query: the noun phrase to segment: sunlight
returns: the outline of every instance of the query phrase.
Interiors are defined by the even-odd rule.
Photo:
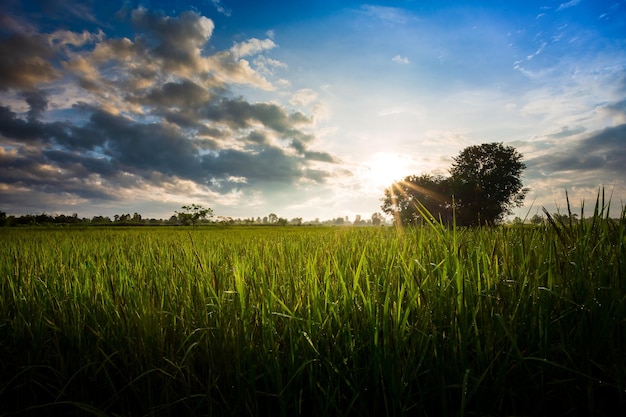
[[[411,166],[411,161],[409,157],[404,155],[395,153],[380,152],[372,155],[370,159],[365,162],[365,170],[364,177],[371,187],[379,189],[389,187],[393,182],[398,181],[409,175],[413,174]]]

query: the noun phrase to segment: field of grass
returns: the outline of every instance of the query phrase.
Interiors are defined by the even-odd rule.
[[[436,226],[416,229],[271,227],[0,229],[0,414],[153,415],[264,415],[525,416],[626,416],[626,217],[611,222],[600,211],[590,220],[576,225],[554,224],[543,227],[504,227],[488,229],[449,230]]]

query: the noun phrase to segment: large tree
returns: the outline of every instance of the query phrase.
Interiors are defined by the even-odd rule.
[[[450,173],[451,186],[455,200],[456,214],[459,224],[475,225],[488,224],[494,224],[502,220],[504,216],[511,213],[514,207],[520,207],[523,203],[528,189],[523,187],[521,175],[526,166],[522,161],[522,155],[513,146],[505,146],[501,143],[486,143],[465,148],[454,160]]]
[[[497,142],[467,147],[455,158],[450,173],[450,177],[426,175],[416,176],[409,176],[386,189],[381,208],[386,213],[393,216],[396,222],[406,225],[417,224],[423,220],[426,212],[430,212],[430,219],[451,224],[454,215],[457,225],[470,225],[494,224],[500,221],[506,214],[510,214],[512,208],[521,205],[528,190],[522,186],[521,174],[525,167],[522,161],[522,155],[512,147]]]

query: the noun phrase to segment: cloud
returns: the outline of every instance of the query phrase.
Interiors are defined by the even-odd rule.
[[[577,135],[586,131],[586,128],[582,127],[583,126],[578,126],[572,129],[571,130],[568,126],[564,126],[556,132],[553,133],[548,135],[549,138],[553,138],[558,139],[564,138]]]
[[[405,24],[414,18],[405,10],[401,8],[391,7],[386,6],[366,5],[362,5],[360,11],[366,15],[383,21],[387,23],[396,24]]]
[[[295,106],[307,106],[316,101],[318,96],[316,92],[311,89],[306,88],[304,89],[300,89],[295,92],[290,99],[289,103]]]
[[[254,58],[253,64],[257,72],[261,73],[265,75],[274,75],[276,69],[284,69],[288,68],[288,65],[280,61],[274,59],[268,58],[265,56],[261,55]]]
[[[231,50],[235,58],[245,57],[246,56],[255,55],[263,51],[272,49],[276,47],[276,44],[270,39],[261,40],[253,38],[243,42],[239,43],[235,43]]]
[[[533,59],[535,57],[542,53],[547,44],[546,42],[542,42],[538,49],[534,52],[526,57],[527,60],[529,61]]]
[[[51,46],[44,35],[28,35],[20,33],[15,33],[7,37],[0,39],[0,56],[4,57],[0,62],[0,91],[12,88],[21,89],[31,89],[40,84],[50,82],[59,78],[60,74],[51,59],[55,56],[55,48]]]
[[[339,161],[329,153],[315,148],[316,138],[311,132],[313,117],[269,102],[251,102],[242,97],[233,97],[230,92],[234,83],[271,91],[274,87],[259,71],[271,77],[273,68],[286,68],[278,61],[258,54],[269,51],[277,46],[272,40],[251,39],[237,43],[230,49],[206,53],[215,26],[211,20],[194,12],[184,12],[176,16],[167,16],[139,8],[130,13],[134,34],[124,38],[109,38],[106,33],[58,31],[49,34],[26,31],[27,25],[12,25],[22,31],[0,38],[0,53],[13,59],[0,61],[0,194],[3,202],[26,203],[26,193],[48,202],[50,195],[61,195],[68,202],[114,202],[126,198],[131,191],[143,195],[145,190],[170,194],[179,191],[183,183],[206,195],[246,198],[277,186],[294,188],[309,182],[322,183],[333,175],[332,166]],[[256,70],[243,57],[256,56]],[[304,89],[298,97],[306,101]]]
[[[562,3],[558,6],[557,11],[560,11],[568,8],[573,7],[579,4],[582,0],[571,0],[565,3]]]
[[[410,60],[406,57],[403,57],[399,55],[395,55],[392,59],[392,61],[397,63],[407,65],[405,64],[410,64]]]
[[[220,0],[211,0],[211,2],[218,12],[228,17],[231,16],[232,11],[229,9],[227,9],[222,5]]]
[[[623,145],[623,139],[626,135],[626,124],[606,128],[602,130],[590,133],[580,140],[574,141],[563,141],[567,136],[552,136],[560,141],[554,143],[550,148],[539,156],[527,160],[527,166],[534,171],[550,175],[568,173],[577,175],[571,178],[572,184],[577,184],[593,173],[593,178],[603,178],[613,181],[617,178],[626,178],[626,149]],[[597,182],[591,185],[597,185]]]
[[[138,8],[131,13],[134,26],[141,30],[142,34],[137,37],[137,42],[151,58],[156,58],[165,71],[197,71],[202,69],[201,49],[207,43],[211,36],[215,25],[212,20],[191,11],[181,13],[178,17],[161,16],[142,8]]]
[[[30,108],[27,115],[28,120],[32,121],[38,119],[45,111],[48,105],[47,96],[46,92],[40,91],[25,91],[21,94]]]

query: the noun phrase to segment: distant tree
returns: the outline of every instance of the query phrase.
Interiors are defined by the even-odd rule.
[[[521,225],[523,224],[523,220],[519,217],[517,216],[513,219],[512,223],[515,225]]]
[[[571,216],[567,214],[557,212],[552,214],[552,218],[557,222],[563,225],[575,224],[578,223],[578,216],[576,213],[572,213]]]
[[[134,223],[138,224],[142,222],[142,217],[140,213],[135,212],[131,220]]]
[[[275,213],[271,213],[268,215],[268,219],[269,223],[276,223],[278,221],[278,217]]]
[[[290,224],[298,226],[302,225],[302,221],[303,221],[302,217],[298,217],[291,219]]]
[[[382,224],[383,220],[383,215],[380,213],[376,212],[372,214],[371,219],[372,225],[376,226],[380,226]]]
[[[196,225],[200,219],[201,220],[213,217],[213,210],[210,208],[206,208],[200,205],[194,204],[181,206],[182,210],[181,212],[175,212],[179,219],[183,224],[187,224]]]
[[[107,224],[111,223],[111,219],[109,217],[99,216],[95,216],[91,219],[91,223],[94,224]]]
[[[234,224],[235,224],[235,220],[231,217],[227,216],[219,216],[218,219],[217,219],[220,224],[224,226],[230,226]]]
[[[530,220],[531,224],[535,225],[539,225],[543,223],[544,219],[543,216],[542,216],[538,214],[533,215]]]

